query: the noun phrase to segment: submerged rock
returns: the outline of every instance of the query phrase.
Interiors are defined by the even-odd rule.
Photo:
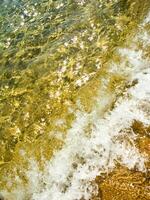
[[[0,200],[4,200],[4,198],[2,194],[0,192]]]

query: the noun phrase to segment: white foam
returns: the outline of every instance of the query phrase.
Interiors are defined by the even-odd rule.
[[[146,96],[138,97],[137,93],[144,89],[142,85],[147,81],[147,76],[142,75],[142,84],[140,83],[133,89],[129,93],[134,96],[130,99],[127,98],[120,101],[115,109],[101,120],[94,110],[91,114],[83,113],[81,112],[77,113],[77,117],[72,127],[69,131],[64,148],[59,152],[57,152],[54,158],[46,164],[44,173],[40,176],[36,176],[34,182],[38,183],[38,187],[31,182],[30,187],[32,196],[31,200],[57,200],[55,199],[64,200],[71,200],[84,198],[85,199],[90,199],[92,191],[97,192],[90,183],[90,181],[94,180],[97,175],[110,172],[115,166],[116,161],[126,166],[130,169],[135,167],[140,170],[145,170],[144,164],[145,160],[144,156],[140,154],[138,150],[135,146],[130,144],[125,140],[122,142],[118,139],[120,135],[127,135],[134,145],[134,140],[135,136],[132,132],[128,133],[121,131],[131,126],[133,120],[138,120],[148,125],[150,121],[146,118],[144,113],[137,108],[138,102],[150,96],[149,91],[145,91]],[[87,137],[84,133],[85,128],[89,122],[93,122],[91,136]],[[33,172],[29,170],[29,179],[35,177],[31,174]],[[40,188],[40,184],[43,187],[43,181],[45,184],[44,188]],[[36,193],[32,191],[37,187]],[[76,165],[76,167],[72,166]]]

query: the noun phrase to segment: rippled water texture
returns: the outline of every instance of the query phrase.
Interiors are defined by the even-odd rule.
[[[150,162],[150,87],[150,0],[29,0],[0,0],[0,193],[8,200],[146,200],[150,199],[150,176],[149,172]]]

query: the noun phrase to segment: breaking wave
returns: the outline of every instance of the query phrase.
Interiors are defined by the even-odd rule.
[[[150,76],[149,61],[144,58],[144,49],[138,49],[136,44],[139,39],[143,42],[144,46],[148,45],[150,38],[144,27],[146,23],[149,23],[150,19],[148,14],[148,16],[140,27],[144,31],[134,37],[129,47],[118,49],[118,52],[123,61],[120,73],[129,73],[129,81],[131,84],[121,96],[116,101],[113,106],[113,109],[109,109],[105,112],[102,112],[104,107],[110,104],[111,100],[111,94],[100,93],[100,97],[97,97],[97,102],[90,113],[87,113],[80,108],[76,113],[76,118],[67,134],[63,148],[55,154],[51,160],[45,162],[44,170],[40,170],[37,164],[34,160],[30,160],[30,169],[26,172],[28,179],[28,184],[24,189],[22,186],[18,187],[10,194],[4,191],[4,194],[12,199],[22,200],[28,198],[34,200],[78,200],[82,199],[89,200],[94,195],[98,193],[98,189],[96,183],[94,183],[96,176],[106,174],[112,171],[118,163],[131,169],[136,169],[142,171],[146,171],[145,163],[147,159],[145,155],[140,153],[135,144],[137,136],[133,131],[131,127],[134,120],[142,122],[146,126],[150,125],[150,119],[146,111],[143,107],[149,107],[150,91]],[[113,72],[117,71],[120,66],[118,67],[116,63],[111,63],[109,70]],[[136,85],[132,83],[136,81]]]

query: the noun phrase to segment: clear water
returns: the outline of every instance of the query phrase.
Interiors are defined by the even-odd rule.
[[[118,165],[125,166],[130,170],[147,172],[148,153],[142,153],[136,142],[139,136],[133,131],[132,126],[135,121],[141,122],[145,127],[149,127],[149,98],[150,92],[148,87],[150,80],[149,64],[150,30],[149,0],[139,1],[114,0],[110,1],[102,0],[85,1],[77,0],[62,1],[44,0],[39,1],[33,0],[11,1],[5,0],[0,2],[0,134],[0,191],[7,199],[56,200],[94,199],[94,195],[101,199],[95,180],[97,176],[101,177],[112,172]]]

